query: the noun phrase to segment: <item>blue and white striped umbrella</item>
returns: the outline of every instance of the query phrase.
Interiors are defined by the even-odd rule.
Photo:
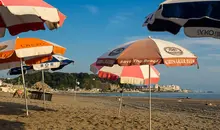
[[[148,30],[153,31],[165,31],[169,32],[173,34],[177,34],[183,26],[185,34],[189,37],[208,37],[219,38],[220,40],[220,15],[219,11],[220,7],[220,0],[166,0],[165,2],[161,3],[158,9],[153,13],[152,13],[147,17],[145,22],[144,22],[143,26],[147,26]]]
[[[9,76],[10,75],[20,75],[21,73],[21,67],[16,67],[11,69],[8,71]],[[33,66],[23,66],[24,75],[25,74],[30,73],[31,70],[33,70]]]
[[[53,55],[53,56],[52,60],[39,64],[36,64],[32,66],[24,66],[23,65],[24,71],[25,74],[29,73],[33,73],[38,71],[39,70],[47,70],[49,69],[53,71],[59,70],[63,68],[63,67],[72,63],[74,63],[74,61],[69,59],[69,58],[64,57],[59,55]],[[10,69],[8,72],[9,75],[16,75],[21,74],[21,69],[20,67],[17,67]]]

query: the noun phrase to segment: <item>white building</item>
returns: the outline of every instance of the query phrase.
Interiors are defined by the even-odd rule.
[[[155,85],[155,89],[158,89],[160,86],[160,91],[181,91],[181,87],[177,85],[163,85],[161,86],[157,84]]]
[[[157,84],[156,83],[154,88],[157,89],[158,89],[159,85]]]

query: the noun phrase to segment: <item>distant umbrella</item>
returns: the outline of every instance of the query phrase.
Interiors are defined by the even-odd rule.
[[[96,63],[94,63],[90,65],[90,71],[91,71],[96,74],[98,74],[99,79],[100,78],[112,80],[116,80],[120,78],[120,83],[125,84],[145,85],[149,84],[149,80],[150,82],[151,80],[151,84],[156,84],[158,83],[160,78],[160,74],[158,70],[153,66],[145,65],[127,66],[123,66],[115,65],[111,67],[105,66],[97,66]],[[120,116],[121,110],[122,101],[123,93],[123,88],[120,92],[121,94],[119,107],[119,111],[118,116]],[[150,71],[149,69],[150,67]],[[149,79],[150,77],[150,80]]]
[[[70,63],[74,63],[74,61],[69,59],[69,58],[64,57],[59,55],[53,55],[52,58],[53,56],[52,60],[44,62],[40,64],[36,64],[32,66],[24,66],[24,73],[26,74],[30,72],[31,74],[34,71],[47,69],[51,69],[53,71],[59,70],[66,66],[67,65],[72,64]],[[9,75],[17,75],[21,74],[21,69],[20,67],[17,67],[10,69],[8,72]]]
[[[72,63],[73,65],[74,63],[74,61],[66,58],[66,59],[60,61],[60,66],[57,68],[51,68],[52,71],[54,71],[62,69],[66,66]]]
[[[72,63],[74,63],[74,61],[66,57],[59,55],[53,55],[53,56],[52,60],[50,60],[40,64],[34,64],[33,67],[34,70],[45,70],[49,69],[53,71],[59,70],[63,68],[63,67]]]
[[[107,79],[112,80],[118,80],[116,79],[120,78],[120,83],[125,84],[131,84],[144,85],[148,85],[149,77],[149,65],[145,65],[127,66],[123,66],[115,65],[111,67],[103,66],[97,66],[96,63],[94,63],[90,65],[90,71],[96,74],[98,74],[98,77]],[[159,82],[160,78],[160,74],[158,70],[153,66],[150,66],[151,70],[150,69],[151,73],[150,77],[151,79],[151,84],[156,84]]]
[[[11,69],[10,69],[7,74],[10,75],[18,75],[23,74],[21,72],[21,68],[20,67],[16,67]],[[25,74],[27,74],[29,70],[33,70],[33,66],[23,66],[24,75]]]

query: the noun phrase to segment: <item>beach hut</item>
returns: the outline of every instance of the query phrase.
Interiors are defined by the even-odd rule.
[[[43,82],[37,82],[30,88],[34,89],[36,89],[29,92],[31,93],[30,98],[33,99],[44,100],[51,101],[52,99],[52,92],[51,94],[52,88],[50,86]],[[45,91],[45,98],[44,96],[44,92],[42,91]]]

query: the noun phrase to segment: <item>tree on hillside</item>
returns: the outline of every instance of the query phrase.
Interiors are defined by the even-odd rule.
[[[105,84],[118,84],[118,81],[111,81],[103,79],[98,78],[97,75],[85,73],[72,73],[54,72],[55,73],[46,72],[44,73],[45,77],[45,83],[49,85],[51,87],[55,89],[61,89],[74,88],[76,84],[76,80],[81,83],[80,84],[79,87],[81,88],[90,89],[95,88],[99,88],[104,89],[102,90],[108,89],[108,85]],[[27,84],[27,87],[30,87],[37,82],[41,81],[42,79],[41,71],[36,73],[32,74],[26,74],[25,76],[25,80]],[[18,76],[18,77],[6,81],[6,82],[14,84],[22,84],[22,80],[21,76]],[[104,83],[105,85],[102,84]]]

